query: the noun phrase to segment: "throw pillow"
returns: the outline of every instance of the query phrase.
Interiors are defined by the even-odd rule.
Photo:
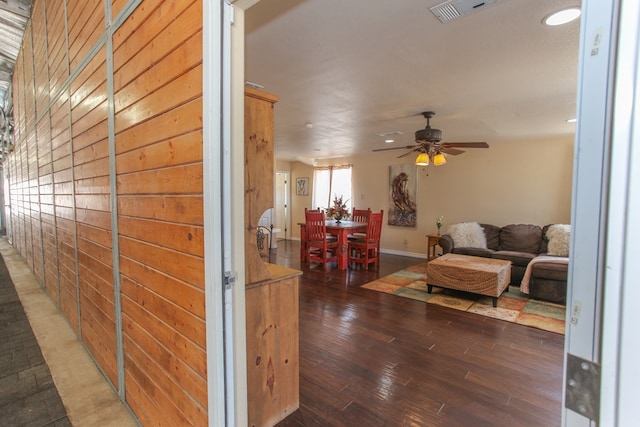
[[[550,226],[547,231],[546,236],[549,242],[547,251],[548,255],[567,257],[569,256],[569,249],[571,226],[566,224],[555,224]]]
[[[448,227],[446,234],[448,234],[452,237],[455,247],[470,247],[487,249],[487,244],[486,237],[481,226],[475,222],[469,222],[463,223],[454,224]]]

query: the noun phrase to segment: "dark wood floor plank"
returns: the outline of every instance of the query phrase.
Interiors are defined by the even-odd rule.
[[[383,254],[379,269],[341,271],[331,267],[299,265],[299,242],[279,241],[275,256],[275,263],[304,271],[300,283],[300,409],[282,421],[277,426],[556,426],[561,424],[562,372],[564,337],[553,333],[362,288],[365,283],[423,261],[419,259]]]

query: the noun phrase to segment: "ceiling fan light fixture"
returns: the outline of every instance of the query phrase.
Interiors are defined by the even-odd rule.
[[[433,160],[434,165],[437,166],[442,165],[446,163],[446,158],[444,154],[442,153],[438,153],[434,155]]]
[[[417,157],[415,162],[416,166],[428,166],[429,164],[429,157],[427,153],[420,153]]]

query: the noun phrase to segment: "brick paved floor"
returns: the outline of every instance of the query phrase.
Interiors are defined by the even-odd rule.
[[[44,426],[71,426],[68,417],[25,312],[7,270],[4,260],[0,256],[0,423],[4,426],[27,426],[31,427]]]

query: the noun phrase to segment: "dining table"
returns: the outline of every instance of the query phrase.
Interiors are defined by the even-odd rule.
[[[331,234],[337,236],[338,244],[336,253],[337,259],[338,269],[342,270],[346,270],[348,265],[348,235],[357,232],[366,232],[367,226],[367,222],[362,222],[343,220],[327,220],[325,222],[327,234]],[[301,262],[308,262],[308,254],[306,242],[306,223],[303,222],[298,223],[300,227],[301,245]]]

